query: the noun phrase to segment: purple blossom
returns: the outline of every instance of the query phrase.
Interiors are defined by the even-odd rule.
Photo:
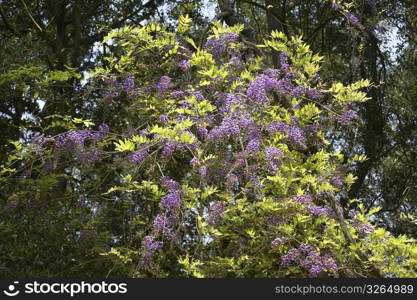
[[[191,66],[189,62],[190,61],[183,59],[185,60],[181,60],[178,64],[178,65],[182,71],[186,72],[187,71],[191,68]]]
[[[200,91],[197,91],[193,92],[193,95],[195,96],[196,100],[200,102],[204,100],[205,98],[202,92]]]
[[[281,150],[275,147],[268,147],[265,152],[266,158],[267,161],[271,161],[275,159],[280,157],[283,154]]]
[[[166,208],[169,211],[173,212],[177,210],[180,206],[181,205],[181,201],[180,192],[177,190],[170,190],[167,195],[163,197],[160,203],[162,207]]]
[[[223,202],[215,201],[210,204],[208,222],[210,225],[214,225],[220,222],[222,218],[222,216],[221,216],[225,209],[225,206]]]
[[[195,157],[193,157],[190,161],[190,165],[194,167],[199,165],[200,164],[199,160]]]
[[[271,132],[282,132],[286,133],[289,127],[289,125],[285,123],[281,122],[273,122],[275,123],[271,123],[268,127],[268,131]]]
[[[350,22],[355,25],[361,24],[360,23],[360,21],[359,17],[354,14],[350,12],[346,12],[346,17],[348,18],[349,22]]]
[[[226,32],[227,33],[223,33],[216,37],[212,37],[208,39],[204,46],[204,48],[209,49],[210,52],[216,60],[220,60],[220,59],[226,52],[229,48],[228,47],[230,43],[235,43],[237,42],[239,37],[236,33]]]
[[[251,139],[248,143],[246,148],[246,152],[249,154],[254,155],[258,153],[260,149],[260,143],[259,139]]]
[[[315,89],[309,89],[308,91],[307,89],[306,96],[309,98],[315,100],[321,98],[323,96],[321,92],[319,90]]]
[[[327,254],[323,256],[317,251],[309,245],[303,242],[298,248],[293,248],[288,251],[286,255],[281,258],[281,264],[284,268],[288,266],[297,261],[301,266],[303,268],[308,271],[310,277],[319,277],[323,272],[327,272],[334,273],[338,271],[338,267],[335,260],[331,255]]]
[[[333,213],[332,209],[329,207],[324,207],[313,205],[309,206],[308,205],[307,209],[310,213],[317,217],[322,216],[331,216]]]
[[[206,166],[203,166],[199,167],[198,171],[201,178],[204,179],[207,177],[207,168]]]
[[[360,220],[357,216],[359,212],[355,210],[349,210],[348,214],[352,219],[353,220],[352,225],[357,231],[358,233],[362,235],[366,235],[369,233],[374,231],[374,229],[371,225]]]
[[[322,262],[319,262],[315,263],[310,267],[309,272],[310,277],[318,277],[323,271],[323,267],[321,263]]]
[[[217,100],[221,103],[220,112],[225,113],[230,113],[234,107],[240,105],[243,101],[242,97],[240,95],[228,93],[219,93],[217,96]]]
[[[236,56],[233,56],[230,60],[230,64],[235,67],[240,65],[242,62],[241,58]]]
[[[306,206],[310,205],[312,203],[313,199],[311,195],[307,194],[303,194],[294,197],[291,199],[302,204]]]
[[[279,77],[280,74],[280,70],[272,68],[268,68],[264,70],[263,73],[264,74],[270,77],[275,78]]]
[[[358,118],[358,117],[357,113],[353,110],[350,109],[345,111],[340,115],[336,116],[336,120],[342,125],[346,126],[350,125],[353,121],[354,120]]]
[[[31,138],[31,142],[34,147],[34,152],[40,156],[43,156],[44,152],[43,153],[43,148],[47,141],[51,140],[51,137],[43,134],[39,135],[36,135]]]
[[[101,140],[108,134],[110,129],[108,125],[104,123],[100,125],[99,126],[98,131],[93,133],[91,133],[90,137],[95,140]]]
[[[143,161],[142,160],[148,156],[149,152],[147,148],[145,149],[141,149],[136,151],[131,154],[131,160],[136,164],[138,164]]]
[[[246,95],[248,98],[257,103],[264,104],[269,104],[269,100],[267,96],[267,91],[277,87],[279,84],[278,80],[275,79],[266,75],[260,75],[255,78],[255,79],[250,85],[247,90]]]
[[[208,135],[208,129],[205,127],[198,127],[197,130],[197,132],[200,137],[200,138],[204,140]]]
[[[238,187],[239,181],[238,177],[234,173],[230,172],[226,175],[226,179],[225,186],[230,190]]]
[[[276,82],[276,84],[273,88],[276,92],[291,95],[293,94],[294,86],[290,78],[282,78]]]
[[[222,138],[240,134],[240,129],[235,119],[229,118],[224,118],[220,126],[217,127],[212,129],[209,134],[210,139],[215,142],[216,141]]]
[[[163,242],[161,241],[156,241],[154,237],[147,235],[149,236],[145,236],[142,240],[142,246],[144,250],[144,252],[142,255],[140,262],[141,267],[147,269],[152,260],[154,252],[158,250],[163,247]]]
[[[133,90],[135,87],[134,77],[129,75],[127,76],[126,76],[124,81],[122,89],[127,92]]]
[[[72,130],[66,133],[66,139],[71,142],[75,144],[83,145],[85,141],[91,134],[90,130],[86,129],[84,130]]]
[[[118,93],[116,91],[112,90],[106,90],[104,93],[104,99],[109,100],[111,100],[117,97],[118,95]]]
[[[247,129],[247,128],[255,126],[256,124],[255,120],[252,117],[249,113],[245,113],[240,115],[237,121],[239,126],[243,129]]]
[[[89,138],[94,139],[98,138],[97,133],[92,133],[88,128],[83,130],[71,130],[65,133],[59,135],[54,138],[54,152],[58,152],[67,151],[83,160],[87,160],[88,156],[92,156],[90,158],[94,160],[97,153],[98,155],[98,150],[96,149],[90,152],[85,149],[85,140]]]
[[[162,151],[162,155],[166,156],[167,157],[172,155],[172,154],[175,150],[177,146],[178,145],[174,142],[170,141],[166,141],[166,143],[165,143]]]
[[[177,182],[173,180],[167,176],[163,176],[165,177],[162,177],[162,183],[164,187],[165,188],[169,190],[179,190],[181,187],[181,185]]]
[[[156,85],[156,89],[159,94],[161,94],[168,90],[169,86],[171,82],[171,78],[168,76],[162,76],[159,81]]]
[[[344,183],[343,184],[343,179],[341,175],[342,174],[336,173],[331,177],[331,184],[336,187],[341,188],[343,187]]]
[[[281,52],[279,57],[280,63],[280,72],[284,74],[285,74],[289,71],[289,67],[288,58],[286,54],[282,52]]]
[[[281,238],[276,238],[271,242],[270,247],[273,248],[274,248],[284,244],[285,240]]]
[[[289,126],[287,132],[288,137],[287,138],[288,143],[289,143],[294,146],[305,146],[305,135],[304,131],[300,128],[296,126]]]
[[[174,98],[180,98],[185,96],[185,93],[182,91],[176,90],[172,92],[171,93],[171,97]]]
[[[164,124],[168,123],[169,119],[169,117],[165,114],[161,114],[159,117],[159,121]]]
[[[154,237],[152,236],[145,236],[142,241],[142,246],[148,251],[154,252],[155,251],[163,247],[163,242],[159,241],[156,241]]]
[[[175,236],[175,235],[174,231],[169,227],[175,224],[176,218],[172,218],[164,216],[164,215],[159,214],[154,218],[153,225],[153,230],[155,234],[160,235],[161,235],[169,240],[172,240]]]
[[[304,96],[304,95],[307,91],[308,89],[304,86],[297,86],[293,89],[292,93],[294,97],[300,97]]]
[[[304,131],[299,127],[295,125],[289,125],[285,123],[281,122],[274,122],[276,123],[271,123],[268,128],[268,131],[273,133],[274,132],[279,132],[287,134],[287,136],[286,141],[291,145],[295,147],[300,147],[304,148],[305,147],[306,139],[306,135]]]
[[[265,161],[266,159],[267,166],[271,173],[272,172],[276,172],[278,169],[279,162],[279,158],[282,156],[283,152],[279,149],[275,147],[268,147],[265,152]]]
[[[289,266],[290,265],[297,260],[300,254],[298,249],[294,248],[291,248],[287,253],[287,254],[281,257],[281,265],[285,267]]]

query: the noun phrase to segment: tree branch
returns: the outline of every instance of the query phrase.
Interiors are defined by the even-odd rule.
[[[340,211],[336,201],[336,199],[333,193],[327,193],[326,195],[329,202],[336,215],[338,221],[341,227],[341,229],[345,238],[349,243],[353,245],[357,244],[357,241],[354,240],[347,227],[347,223],[344,217]],[[386,277],[383,273],[376,265],[371,263],[371,266],[373,270],[378,277]],[[356,252],[360,259],[366,262],[369,262],[369,258],[359,249],[357,249]]]
[[[43,29],[42,28],[36,21],[33,17],[28,8],[24,0],[21,0],[22,4],[23,4],[28,15],[34,24],[38,29],[41,32],[43,32]]]

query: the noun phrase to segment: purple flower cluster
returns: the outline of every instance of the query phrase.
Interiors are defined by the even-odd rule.
[[[289,63],[288,62],[288,58],[286,54],[282,52],[281,51],[279,59],[280,61],[280,72],[284,74],[285,74],[289,71],[290,67]]]
[[[328,207],[323,207],[315,205],[310,205],[312,206],[308,206],[307,209],[311,214],[317,217],[324,216],[328,217],[334,215],[332,208]]]
[[[260,150],[260,143],[259,139],[255,138],[254,138],[250,140],[249,141],[246,148],[246,153],[250,155],[254,155],[258,153]]]
[[[98,131],[94,132],[92,132],[90,137],[94,140],[99,141],[105,138],[109,133],[110,129],[108,125],[104,123],[100,124],[102,125],[99,125]]]
[[[319,99],[324,96],[323,95],[318,89],[308,89],[306,92],[306,96],[311,99],[315,100]]]
[[[212,225],[218,224],[222,219],[222,213],[224,212],[225,208],[225,206],[223,202],[215,201],[210,204],[209,214],[208,221],[209,224]]]
[[[272,241],[271,242],[270,246],[271,248],[275,248],[279,246],[284,244],[285,240],[285,239],[277,237],[278,238],[276,238]]]
[[[308,244],[303,243],[297,248],[293,248],[288,251],[286,255],[281,258],[281,266],[286,267],[292,264],[297,262],[302,267],[309,272],[309,277],[318,277],[324,273],[335,273],[339,270],[335,260],[331,255],[327,254],[323,256],[316,250]]]
[[[113,99],[119,95],[120,84],[115,77],[111,77],[106,79],[106,82],[108,85],[107,89],[104,92],[104,96],[103,94],[104,99],[108,100],[112,100]]]
[[[127,76],[126,76],[124,81],[122,89],[127,92],[128,92],[134,89],[135,87],[134,77],[129,75]]]
[[[148,148],[143,149],[137,150],[131,154],[131,160],[136,164],[137,164],[141,163],[146,156],[148,156],[149,153]]]
[[[117,97],[118,96],[118,92],[114,90],[108,89],[109,90],[105,90],[103,97],[106,100],[111,100]]]
[[[200,91],[194,91],[193,93],[192,91],[192,95],[196,98],[196,100],[199,102],[203,101],[205,99],[204,94]]]
[[[156,251],[163,247],[163,242],[155,240],[156,239],[152,236],[148,235],[149,236],[145,236],[142,240],[142,244],[143,252],[140,262],[141,267],[145,269],[149,267],[149,266],[152,261],[153,256]]]
[[[175,181],[168,178],[169,177],[164,177],[163,179],[163,183],[164,187],[168,189],[168,193],[162,198],[160,203],[162,207],[163,207],[168,210],[168,212],[172,213],[176,213],[180,207],[181,203],[181,201],[180,184]]]
[[[161,201],[161,206],[172,212],[178,210],[181,204],[181,196],[179,191],[175,190],[170,190],[167,195],[164,196]]]
[[[357,113],[353,110],[350,109],[345,111],[340,115],[338,115],[337,114],[336,119],[341,125],[347,126],[350,125],[353,121],[353,120],[357,119],[358,116]]]
[[[229,50],[230,52],[231,48],[228,46],[232,43],[236,43],[238,41],[239,37],[236,33],[226,32],[227,33],[223,33],[217,37],[212,37],[208,39],[204,46],[205,49],[208,49],[215,59],[218,60]]]
[[[183,59],[185,60],[181,60],[178,64],[179,68],[183,71],[185,72],[189,70],[191,67],[190,63],[188,62],[190,61]]]
[[[159,121],[164,124],[168,123],[169,119],[169,117],[165,114],[161,114],[159,117]]]
[[[181,98],[185,96],[185,93],[182,91],[176,90],[172,92],[171,93],[171,97],[177,99],[177,98]]]
[[[31,142],[31,143],[34,147],[34,152],[40,156],[43,156],[44,153],[43,148],[46,143],[51,140],[51,137],[43,134],[39,134],[41,135],[36,135],[32,137]]]
[[[275,88],[279,86],[279,81],[276,79],[266,75],[260,75],[255,78],[255,79],[250,85],[247,90],[246,95],[247,97],[256,103],[262,104],[266,104],[265,105],[269,104],[269,100],[267,96],[267,91]]]
[[[318,217],[323,216],[330,217],[334,216],[334,213],[331,207],[324,207],[315,205],[313,201],[313,197],[309,194],[303,194],[293,197],[292,200],[301,203],[313,216]]]
[[[268,147],[265,152],[265,158],[267,166],[269,170],[269,171],[275,173],[277,170],[278,172],[278,167],[280,162],[279,160],[283,154],[283,152],[279,149],[275,147]]]
[[[163,187],[169,190],[179,190],[181,187],[179,183],[173,180],[167,176],[164,176],[162,179],[162,181]]]
[[[331,184],[336,187],[338,188],[342,188],[344,186],[343,179],[342,175],[339,173],[334,173],[330,179]]]
[[[358,16],[350,12],[346,12],[345,14],[349,21],[351,23],[355,25],[359,25],[360,24],[360,20]]]
[[[276,123],[271,123],[268,128],[269,133],[270,132],[278,132],[285,133],[287,136],[285,140],[290,145],[297,148],[305,148],[306,146],[306,133],[299,127],[295,125],[291,125],[281,122],[274,122]]]
[[[85,140],[90,137],[91,137],[91,132],[88,128],[83,130],[71,130],[65,133],[60,135],[55,138],[55,145],[57,149],[62,148],[67,145],[69,144],[74,145],[84,145]]]
[[[232,172],[229,172],[226,176],[226,180],[225,185],[228,190],[232,190],[237,188],[239,184],[239,179],[237,175]]]
[[[159,214],[154,218],[153,223],[153,231],[155,235],[160,235],[164,238],[168,240],[170,240],[174,239],[175,235],[175,233],[172,227],[173,225],[177,224],[178,220],[177,217],[173,216],[168,217],[161,214]]]
[[[235,56],[231,57],[231,58],[229,62],[232,66],[236,67],[240,65],[241,65],[242,61],[240,57],[236,56]]]
[[[367,223],[362,222],[358,217],[357,219],[357,214],[358,212],[354,210],[350,210],[348,214],[352,219],[353,220],[352,225],[357,231],[360,234],[364,236],[365,236],[369,233],[373,232],[374,230],[373,226]]]
[[[239,106],[243,103],[243,100],[241,96],[236,94],[228,93],[222,93],[224,92],[217,94],[217,99],[220,105],[221,105],[219,111],[222,113],[230,113],[234,107]]]
[[[185,145],[184,143],[171,140],[168,140],[168,139],[164,141],[162,153],[163,156],[167,157],[171,156],[174,152],[176,150],[181,150],[185,149]]]
[[[224,118],[221,124],[217,127],[212,129],[209,134],[209,138],[213,141],[217,141],[218,140],[226,137],[237,136],[240,134],[240,129],[238,123],[235,119],[231,118]]]
[[[166,75],[162,76],[156,85],[156,91],[160,94],[162,94],[169,89],[169,85],[171,84],[171,78],[168,76],[164,76]]]
[[[99,160],[99,151],[94,142],[87,147],[85,142],[88,139],[93,142],[102,140],[109,133],[109,127],[105,124],[101,124],[98,131],[94,132],[89,129],[77,130],[71,130],[59,135],[54,138],[54,147],[53,151],[58,155],[65,154],[71,154],[75,158],[81,162],[93,162]]]
[[[313,201],[313,197],[309,194],[301,194],[303,195],[299,195],[292,198],[292,200],[300,203],[306,206],[309,206]]]

